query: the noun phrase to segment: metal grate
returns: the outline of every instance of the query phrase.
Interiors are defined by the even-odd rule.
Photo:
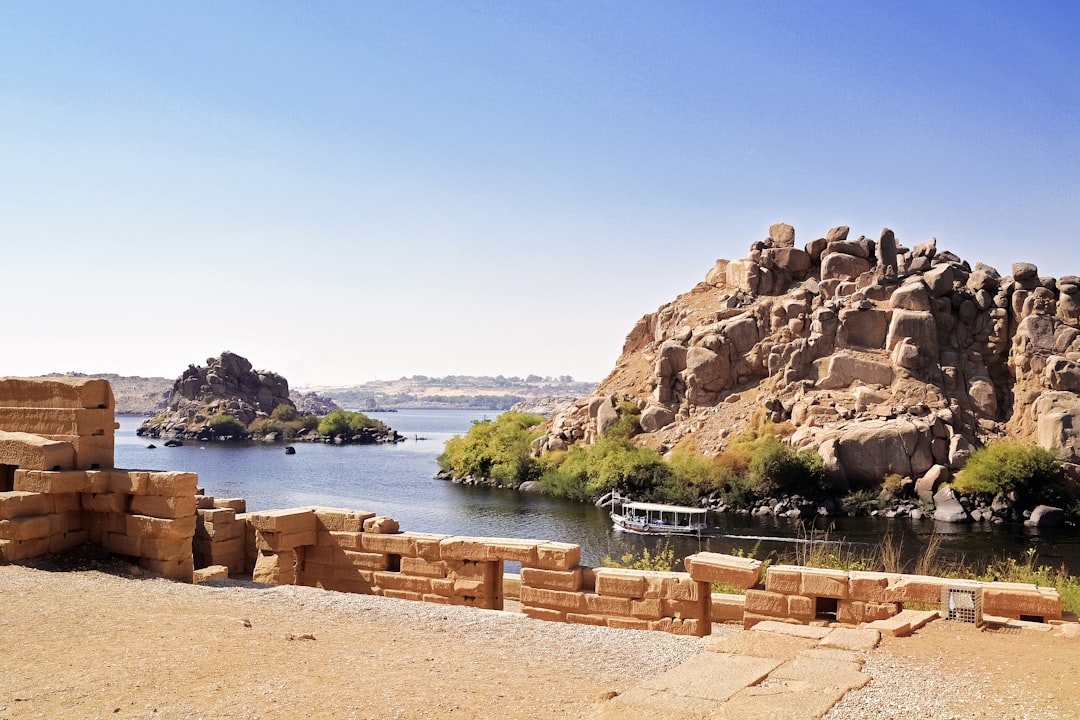
[[[950,585],[942,587],[941,613],[945,619],[982,626],[983,622],[982,593],[980,587]]]

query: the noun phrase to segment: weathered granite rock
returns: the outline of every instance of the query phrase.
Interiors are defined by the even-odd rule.
[[[953,490],[950,486],[943,486],[933,497],[934,507],[934,520],[954,523],[971,521],[968,513],[957,499]]]
[[[1055,527],[1063,525],[1066,519],[1066,515],[1063,509],[1045,505],[1038,505],[1032,512],[1030,516],[1023,524],[1034,527]]]

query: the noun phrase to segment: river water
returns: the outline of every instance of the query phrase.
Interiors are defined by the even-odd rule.
[[[376,416],[410,439],[397,445],[347,446],[295,443],[296,455],[286,455],[279,445],[226,446],[192,441],[180,448],[146,448],[151,441],[134,435],[141,418],[122,416],[116,436],[115,465],[120,468],[191,471],[200,474],[200,484],[210,496],[246,498],[249,511],[317,505],[374,512],[396,518],[403,530],[463,535],[541,539],[581,544],[584,564],[598,565],[603,557],[673,548],[677,559],[697,551],[756,553],[759,558],[804,547],[809,529],[795,520],[728,514],[710,514],[711,531],[703,538],[661,538],[640,536],[613,530],[605,510],[540,495],[456,484],[432,479],[438,469],[435,459],[451,436],[467,432],[473,420],[495,417],[495,413],[463,410],[405,410]],[[846,545],[838,550],[875,546],[886,533],[901,542],[905,556],[913,560],[933,535],[938,534],[943,554],[981,562],[1003,556],[1022,558],[1029,546],[1035,548],[1040,563],[1056,567],[1064,563],[1074,573],[1080,572],[1080,533],[1074,528],[1036,530],[1018,525],[954,524],[923,520],[842,517],[817,520],[818,530],[828,529],[828,541]]]

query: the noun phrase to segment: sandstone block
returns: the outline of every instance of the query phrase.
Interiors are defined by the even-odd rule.
[[[398,533],[400,529],[398,522],[392,518],[384,516],[374,516],[363,520],[363,529],[365,533],[380,534],[391,534]]]
[[[800,593],[802,580],[801,572],[803,568],[795,566],[783,565],[777,565],[769,568],[766,574],[765,589],[771,592],[793,595]]]
[[[50,541],[47,537],[29,540],[18,540],[0,539],[0,562],[15,562],[45,554],[50,551]]]
[[[523,567],[520,574],[520,580],[525,585],[538,588],[576,592],[581,590],[582,582],[582,568],[579,567],[568,571],[558,571],[535,568]]]
[[[195,515],[196,509],[195,495],[170,497],[155,495],[146,495],[144,496],[132,496],[131,501],[131,512],[138,514],[167,519],[181,518]]]
[[[380,553],[360,552],[355,552],[346,550],[342,552],[344,561],[355,567],[367,570],[374,570],[383,571],[389,569],[390,565],[390,559],[388,555]],[[403,563],[408,558],[402,558]]]
[[[744,595],[713,593],[710,598],[710,617],[713,622],[741,622],[745,611],[745,604],[746,600]]]
[[[140,545],[140,556],[157,560],[185,560],[193,557],[193,548],[191,542],[185,538],[142,538]]]
[[[588,611],[584,593],[540,589],[522,585],[521,590],[521,601],[523,605],[556,609],[562,612],[570,611],[581,613]]]
[[[522,540],[509,538],[485,538],[450,536],[440,541],[440,553],[443,560],[469,560],[484,561],[507,560],[520,562],[524,565],[534,566],[538,564],[537,541]]]
[[[94,493],[82,495],[82,505],[84,509],[97,513],[129,513],[132,496],[122,493],[111,493]]]
[[[59,535],[52,535],[48,538],[49,542],[48,553],[57,553],[72,549],[88,541],[88,533],[84,530],[78,530]]]
[[[617,629],[638,630],[649,630],[649,620],[619,617],[609,617],[607,623],[609,627]]]
[[[662,606],[662,601],[656,597],[651,599],[631,600],[631,616],[636,618],[656,620],[663,617]]]
[[[558,610],[523,605],[522,609],[522,613],[528,617],[539,620],[561,622],[566,622],[566,613]]]
[[[586,606],[588,613],[607,616],[629,616],[631,612],[631,599],[626,597],[620,597],[592,594],[584,594]]]
[[[727,584],[746,589],[753,587],[759,583],[762,563],[758,560],[717,553],[698,553],[685,558],[684,563],[691,577],[696,581]]]
[[[374,575],[374,582],[379,588],[420,593],[432,592],[431,578],[404,575],[392,572],[376,571]]]
[[[365,532],[360,535],[364,551],[378,553],[399,555],[403,557],[417,557],[417,539],[408,533],[392,534],[382,534]]]
[[[554,542],[541,542],[536,545],[536,558],[535,566],[542,569],[565,571],[580,565],[581,555],[580,545]],[[522,560],[523,565],[530,564],[527,560]]]
[[[87,492],[90,488],[90,481],[85,471],[79,470],[69,471],[16,470],[14,476],[13,489],[19,491],[54,494]]]
[[[165,519],[135,514],[127,515],[127,525],[126,530],[128,535],[141,538],[185,538],[189,540],[195,535],[196,520],[194,515],[188,517],[175,519]]]
[[[79,378],[9,378],[0,378],[0,406],[15,408],[75,408],[114,409],[113,395],[108,381],[101,379]]]
[[[597,593],[601,595],[631,598],[644,598],[648,587],[646,579],[642,571],[638,571],[619,568],[596,568],[595,573]]]
[[[787,616],[788,608],[787,595],[763,590],[755,590],[751,589],[746,591],[745,600],[745,612],[749,614],[765,615],[771,618]]]
[[[148,558],[142,558],[138,561],[140,566],[162,577],[176,581],[190,583],[193,577],[194,567],[193,561],[190,557],[183,560],[159,560]]]
[[[569,623],[606,627],[608,619],[606,616],[598,615],[571,613],[566,613],[565,617],[565,621]]]
[[[246,514],[248,524],[256,530],[261,531],[279,533],[294,533],[316,530],[315,513],[307,508],[297,508],[261,511]]]
[[[711,598],[704,597],[699,600],[661,600],[660,616],[678,619],[689,619],[702,618],[709,619],[710,615]]]
[[[374,513],[313,506],[309,508],[315,513],[316,529],[321,531],[358,533],[364,531],[364,521],[377,517]]]
[[[280,532],[256,531],[256,546],[261,551],[277,551],[293,549],[306,546],[314,546],[316,542],[316,532],[312,529],[307,531],[293,532]]]
[[[213,507],[220,509],[230,509],[237,513],[242,513],[246,512],[246,499],[242,498],[213,498]]]
[[[846,572],[814,568],[803,568],[801,574],[801,587],[800,594],[808,596],[844,599],[848,598],[848,576]]]
[[[884,600],[887,587],[891,580],[898,580],[900,576],[883,573],[860,571],[853,571],[848,573],[848,596],[853,600],[868,602],[878,602]]]
[[[929,576],[901,575],[898,580],[886,587],[883,600],[887,602],[941,604],[942,588],[950,584],[950,580]]]
[[[25,433],[0,431],[0,464],[17,466],[17,468],[33,470],[68,470],[76,468],[76,460],[75,449],[70,443],[48,439],[42,436]]]
[[[433,562],[437,561],[441,559],[441,543],[447,536],[442,534],[438,534],[417,532],[408,532],[403,534],[411,538],[415,544],[415,556]]]
[[[7,520],[0,520],[0,538],[12,540],[30,540],[49,537],[51,528],[50,515],[43,515],[39,516],[30,516]]]
[[[147,476],[146,494],[153,495],[174,497],[181,496],[195,496],[198,484],[198,477],[196,473],[184,472],[149,472]]]
[[[1031,590],[1018,590],[1001,583],[988,583],[982,588],[983,614],[1007,617],[1020,620],[1021,616],[1041,618],[1045,621],[1052,620],[1060,620],[1062,615],[1061,600],[1056,590],[1049,588],[1035,588]]]
[[[263,551],[258,551],[253,574],[253,581],[257,583],[270,584],[296,584],[297,576],[298,553],[294,550],[287,550],[279,552]]]
[[[320,546],[330,546],[350,550],[363,550],[363,532],[335,531],[326,532],[320,531],[316,533],[316,544]]]
[[[790,595],[786,597],[788,602],[787,616],[806,622],[815,618],[816,614],[816,606],[814,598],[798,595]]]
[[[52,495],[22,491],[0,492],[0,519],[11,519],[28,516],[49,514],[55,511],[55,502]]]
[[[106,481],[106,489],[100,492],[119,493],[131,495],[146,495],[149,478],[149,472],[117,470],[102,471],[101,477]]]
[[[139,557],[142,553],[141,538],[117,533],[106,533],[101,536],[100,543],[103,548],[109,552],[115,554],[133,557]]]
[[[229,568],[223,565],[212,565],[204,568],[194,570],[192,580],[193,583],[198,584],[208,582],[215,580],[227,580],[229,576]]]
[[[62,435],[87,436],[113,434],[115,425],[115,418],[112,409],[69,409],[47,408],[13,408],[0,405],[0,426],[10,431],[28,433],[46,436]]]

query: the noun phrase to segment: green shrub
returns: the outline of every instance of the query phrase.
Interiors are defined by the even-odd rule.
[[[1000,441],[988,445],[975,451],[953,481],[953,489],[960,494],[992,494],[1013,492],[1030,502],[1067,503],[1063,474],[1059,460],[1054,452],[1038,446],[1028,445],[1015,441]]]
[[[641,411],[635,402],[624,401],[617,404],[618,420],[606,430],[605,437],[628,439],[641,432],[640,421]]]
[[[299,416],[297,410],[293,405],[282,403],[274,408],[270,415],[271,419],[280,422],[291,422],[297,420]]]
[[[683,495],[675,486],[673,473],[660,454],[653,450],[641,447],[626,439],[605,436],[589,447],[572,446],[559,468],[560,473],[575,479],[586,497],[593,498],[598,497],[613,489],[641,499],[663,501],[664,497],[674,494]]]
[[[363,428],[373,428],[381,430],[386,429],[386,425],[380,421],[373,419],[362,413],[338,409],[333,411],[325,416],[318,422],[317,429],[319,434],[330,437],[350,437]]]
[[[538,479],[545,467],[531,455],[531,444],[541,434],[533,428],[544,421],[544,417],[513,411],[504,413],[494,420],[476,421],[465,436],[455,435],[445,444],[443,453],[436,459],[440,468],[456,477],[474,476],[494,480],[498,485],[515,486],[525,481]]]
[[[215,436],[221,437],[228,436],[243,436],[247,434],[247,428],[233,415],[226,413],[218,413],[210,418],[207,422],[207,425]]]
[[[647,547],[642,549],[640,556],[636,556],[631,552],[624,553],[620,558],[614,559],[607,554],[601,561],[601,567],[624,568],[649,571],[672,572],[675,567],[674,549],[667,547],[655,553],[650,553]]]

